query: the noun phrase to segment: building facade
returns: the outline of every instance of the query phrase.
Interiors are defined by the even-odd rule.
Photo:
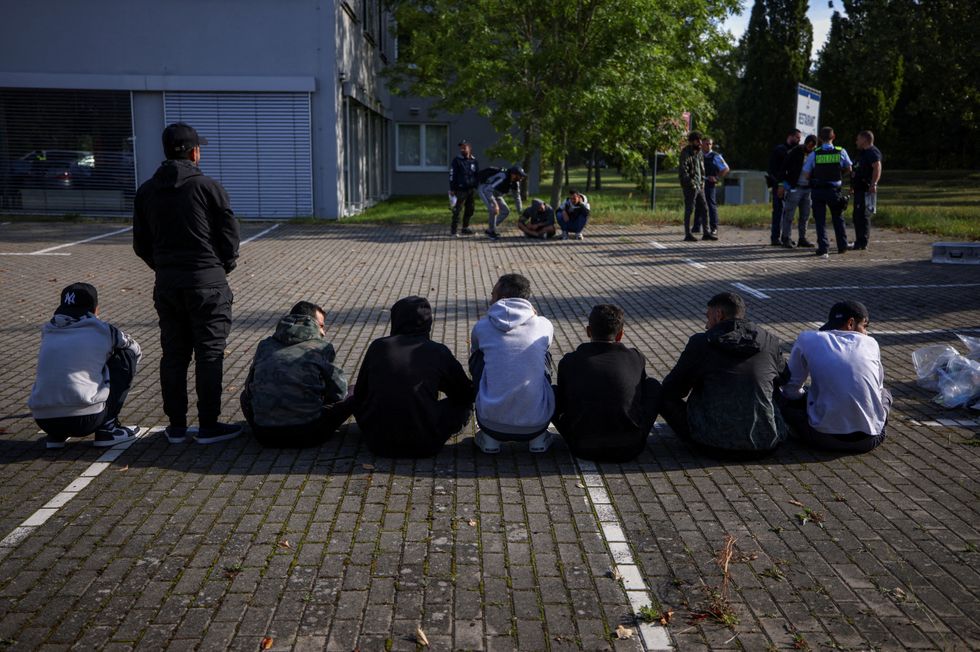
[[[237,214],[244,218],[276,219],[311,216],[332,219],[354,214],[392,194],[445,193],[447,167],[461,137],[473,141],[479,153],[496,138],[486,121],[471,113],[456,117],[431,113],[428,102],[390,95],[382,71],[396,54],[391,19],[381,0],[174,0],[164,3],[141,0],[101,0],[96,3],[50,0],[44,3],[4,2],[4,20],[0,22],[0,211],[38,213],[124,214],[131,211],[134,189],[153,174],[163,157],[160,135],[165,125],[179,120],[193,125],[208,142],[202,149],[201,169],[225,184]]]

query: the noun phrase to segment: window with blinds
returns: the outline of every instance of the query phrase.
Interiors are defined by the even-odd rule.
[[[0,210],[36,214],[104,214],[131,213],[136,180],[133,147],[131,96],[128,91],[63,90],[44,89],[0,89]]]
[[[236,215],[248,218],[289,218],[313,215],[310,97],[307,93],[166,92],[164,97],[166,123],[184,122],[194,127],[209,142],[202,146],[200,168],[207,174],[220,181],[227,191]]]

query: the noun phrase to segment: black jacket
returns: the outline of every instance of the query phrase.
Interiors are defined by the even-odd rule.
[[[220,183],[203,174],[196,165],[186,160],[167,160],[158,169],[152,178],[141,185],[137,192],[134,203],[133,244],[135,252],[156,274],[157,287],[167,288],[220,286],[226,284],[226,274],[235,269],[239,246],[239,227],[229,204],[228,196]]]
[[[777,183],[787,182],[791,187],[796,187],[798,183],[807,154],[805,147],[801,144],[789,150],[784,159],[781,171],[777,177]]]
[[[788,380],[787,366],[780,350],[779,340],[767,331],[746,320],[727,320],[704,333],[692,335],[674,368],[663,381],[662,394],[664,400],[682,399],[690,394],[687,403],[687,413],[692,439],[699,444],[730,450],[769,450],[784,440],[787,434],[786,426],[773,401],[776,386]]]
[[[773,187],[778,181],[784,165],[786,157],[790,149],[785,142],[776,146],[772,151],[770,157],[766,179],[769,186]]]
[[[450,185],[450,190],[454,192],[459,192],[477,188],[479,184],[477,177],[477,173],[479,169],[478,162],[475,157],[467,158],[460,156],[456,156],[451,163],[449,179]]]
[[[586,342],[562,358],[558,367],[555,424],[576,457],[622,461],[633,458],[642,451],[656,416],[659,383],[646,377],[644,356],[638,351],[615,342]]]
[[[429,339],[432,324],[431,309],[422,297],[411,297],[395,303],[391,316],[391,335],[377,339],[370,344],[362,362],[354,389],[354,416],[370,450],[379,455],[398,457],[424,457],[433,455],[445,440],[438,394],[443,391],[449,402],[462,406],[469,406],[474,398],[474,387],[462,366],[446,346]]]

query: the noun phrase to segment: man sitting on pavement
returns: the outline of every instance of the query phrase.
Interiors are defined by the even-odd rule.
[[[598,461],[623,462],[633,459],[642,452],[656,417],[660,388],[660,382],[646,376],[644,357],[640,352],[621,343],[624,332],[624,313],[618,306],[601,304],[592,308],[586,332],[591,341],[579,345],[575,351],[565,355],[559,363],[554,424],[576,457]]]
[[[94,433],[94,447],[108,447],[134,439],[142,430],[138,427],[126,427],[117,422],[136,372],[142,354],[139,345],[121,330],[100,319],[97,288],[87,283],[74,283],[61,291],[61,301],[51,320],[42,326],[36,378],[29,401],[31,412],[41,430],[47,434],[46,449],[63,449],[68,437],[83,437]]]
[[[869,319],[867,308],[857,300],[836,303],[831,309],[828,320],[819,331],[803,331],[791,351],[789,363],[790,379],[781,391],[789,403],[782,406],[783,412],[798,439],[813,446],[831,450],[860,453],[870,451],[883,442],[892,395],[884,386],[884,373],[878,343],[867,334]],[[809,376],[811,383],[808,391],[803,385]]]
[[[463,429],[470,417],[474,393],[473,384],[458,361],[447,347],[430,339],[432,327],[432,308],[424,297],[411,296],[398,300],[391,309],[391,335],[373,341],[364,356],[354,390],[354,415],[369,449],[377,456],[414,458],[435,456],[448,439]],[[438,399],[441,391],[446,398]]]
[[[775,385],[785,378],[786,365],[776,337],[748,320],[743,299],[735,293],[726,292],[711,297],[706,312],[706,332],[692,335],[675,366],[662,383],[660,413],[679,437],[694,444],[695,448],[715,457],[733,459],[752,459],[768,455],[787,437],[787,428],[774,402]]]
[[[559,208],[557,212],[557,222],[563,233],[561,238],[566,240],[570,238],[580,240],[584,239],[582,233],[590,216],[590,205],[586,196],[573,189],[568,191],[568,197]]]
[[[551,383],[551,360],[549,348],[553,338],[553,326],[549,320],[538,315],[529,300],[531,287],[528,279],[518,274],[504,274],[495,284],[491,297],[491,305],[486,316],[479,320],[472,329],[469,366],[478,390],[476,398],[476,414],[479,427],[475,443],[484,453],[498,453],[501,441],[527,441],[531,452],[544,452],[549,448],[555,436],[548,428],[554,412],[555,398]]]
[[[258,346],[241,397],[242,411],[256,439],[265,447],[307,447],[322,444],[348,419],[352,412],[351,403],[347,398],[348,384],[343,370],[334,364],[336,354],[333,345],[325,339],[325,310],[316,304],[301,300],[279,321],[274,335],[263,340]]]
[[[546,203],[538,199],[533,199],[531,207],[524,210],[517,224],[518,228],[528,237],[542,239],[554,237],[556,230],[554,209]]]

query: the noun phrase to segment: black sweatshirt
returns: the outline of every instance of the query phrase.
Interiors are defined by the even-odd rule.
[[[399,457],[428,457],[445,441],[443,408],[437,393],[443,392],[448,402],[457,406],[469,406],[474,398],[474,386],[459,362],[445,345],[429,340],[432,323],[431,310],[427,301],[420,297],[409,297],[396,303],[391,312],[391,335],[373,341],[364,356],[354,389],[354,416],[370,450],[379,455]]]
[[[133,243],[134,251],[156,274],[156,285],[161,288],[216,287],[226,284],[226,274],[235,268],[239,245],[239,227],[229,204],[228,196],[220,183],[203,174],[195,164],[186,160],[166,160],[158,169],[152,178],[141,185],[137,192],[134,204]]]
[[[558,367],[555,425],[576,456],[591,459],[625,460],[634,457],[645,447],[648,434],[656,417],[659,383],[646,377],[644,356],[637,350],[616,342],[586,342],[562,358]]]

